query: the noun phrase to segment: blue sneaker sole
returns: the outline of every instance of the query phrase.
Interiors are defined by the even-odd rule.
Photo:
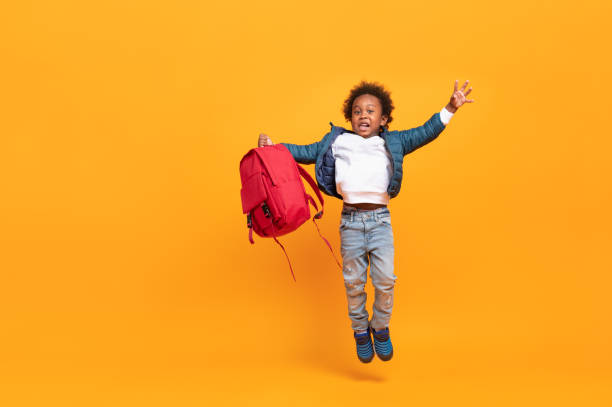
[[[385,361],[389,361],[393,356],[393,351],[391,351],[391,353],[387,355],[382,355],[378,353],[377,354],[380,360]]]
[[[374,356],[373,354],[372,356],[367,359],[362,359],[359,355],[358,358],[362,363],[369,363],[373,360]]]

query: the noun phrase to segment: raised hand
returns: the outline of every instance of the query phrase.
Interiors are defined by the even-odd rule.
[[[268,145],[272,145],[274,144],[271,140],[267,135],[262,133],[262,134],[259,135],[258,142],[258,147],[262,147]]]
[[[471,86],[466,92],[465,90],[468,85],[469,81],[470,80],[466,80],[461,89],[458,89],[458,80],[455,80],[454,87],[454,91],[446,108],[448,110],[452,113],[455,113],[459,107],[466,103],[471,103],[475,100],[466,98],[468,94],[473,90]]]

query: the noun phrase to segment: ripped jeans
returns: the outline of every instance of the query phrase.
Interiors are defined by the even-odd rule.
[[[343,260],[343,273],[348,303],[348,311],[353,331],[366,330],[368,325],[377,330],[383,329],[389,325],[393,303],[393,293],[396,277],[394,273],[394,245],[390,214],[387,207],[380,208],[373,210],[363,210],[344,206],[342,211],[340,228],[341,246],[341,253]],[[370,264],[370,275],[375,291],[372,320],[369,324],[369,315],[366,309],[366,299],[367,295],[364,290],[367,279],[367,269]]]

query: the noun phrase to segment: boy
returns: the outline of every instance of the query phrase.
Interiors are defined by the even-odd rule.
[[[346,120],[351,122],[352,131],[331,124],[331,131],[325,135],[321,141],[306,145],[284,144],[297,162],[305,164],[315,163],[316,180],[322,192],[343,200],[340,229],[343,272],[349,311],[358,358],[361,362],[368,363],[373,359],[374,349],[380,360],[387,361],[393,357],[393,347],[390,339],[389,324],[393,303],[393,290],[396,277],[393,272],[394,258],[393,233],[387,203],[399,193],[401,185],[403,156],[434,140],[443,130],[459,107],[474,100],[465,98],[473,88],[466,90],[469,80],[459,89],[456,79],[453,93],[448,104],[420,127],[402,131],[388,131],[388,125],[392,120],[391,114],[394,107],[388,90],[378,83],[363,81],[353,88],[344,103],[343,111]],[[365,306],[366,298],[365,288],[368,263],[375,292],[375,297],[371,322]],[[274,144],[266,134],[259,134],[258,147]]]

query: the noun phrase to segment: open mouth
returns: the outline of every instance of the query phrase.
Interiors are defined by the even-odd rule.
[[[370,128],[369,124],[365,123],[360,123],[358,127],[360,131],[361,130],[368,130]]]

